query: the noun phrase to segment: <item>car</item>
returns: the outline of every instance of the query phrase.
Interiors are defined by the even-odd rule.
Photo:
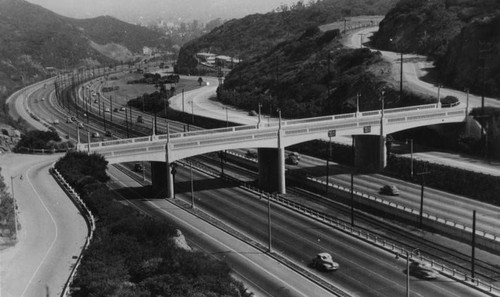
[[[71,116],[71,118],[69,118],[73,121],[76,121],[76,117],[75,116]]]
[[[258,157],[258,153],[256,151],[248,150],[247,150],[246,154],[245,154],[247,158],[256,158]]]
[[[287,164],[294,165],[298,165],[299,163],[299,161],[297,157],[293,155],[289,155],[286,159],[285,161]]]
[[[110,112],[110,108],[105,108],[104,112],[105,111],[106,112]]]
[[[326,271],[334,271],[338,269],[339,268],[339,264],[338,263],[333,261],[331,254],[325,252],[321,252],[316,255],[312,260],[311,266],[319,270]]]
[[[419,278],[429,280],[435,279],[439,276],[437,271],[433,269],[431,265],[427,263],[417,261],[415,261],[409,264],[409,274]]]
[[[74,121],[69,117],[66,118],[66,123],[71,123]]]
[[[137,118],[137,122],[139,123],[143,123],[143,117],[142,116],[138,116]]]
[[[53,120],[53,124],[55,125],[59,124],[59,120],[58,119],[54,119],[56,120]]]
[[[133,169],[133,171],[137,172],[141,172],[142,174],[143,170],[143,166],[139,163],[135,163]]]
[[[39,100],[44,101],[45,101],[45,98],[43,97]]]
[[[111,130],[110,132],[108,129],[105,133],[105,136],[110,137],[112,136]]]
[[[113,110],[114,112],[118,112],[120,110],[118,108],[114,108]]]
[[[119,111],[120,110],[121,111],[125,111],[125,107],[120,107]]]
[[[398,196],[400,193],[399,189],[394,185],[383,185],[385,186],[381,187],[379,193],[385,195]]]
[[[97,138],[101,136],[100,135],[99,132],[93,132],[92,135],[93,138]]]
[[[288,156],[291,157],[289,156],[294,156],[294,157],[298,159],[296,160],[300,160],[301,158],[300,154],[296,152],[290,152]]]

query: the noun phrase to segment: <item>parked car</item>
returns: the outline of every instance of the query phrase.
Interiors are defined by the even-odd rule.
[[[379,193],[385,195],[398,196],[400,193],[399,189],[394,185],[385,185],[380,189]]]
[[[409,270],[410,275],[412,275],[419,278],[428,280],[435,279],[438,277],[438,273],[434,270],[430,264],[417,261],[410,263]]]
[[[333,261],[332,257],[329,253],[323,252],[322,253],[318,253],[315,258],[312,259],[312,261],[311,266],[317,269],[324,271],[333,271],[338,269],[339,268],[339,264],[338,263]]]
[[[133,171],[142,173],[143,171],[143,166],[139,163],[135,163],[134,166]]]

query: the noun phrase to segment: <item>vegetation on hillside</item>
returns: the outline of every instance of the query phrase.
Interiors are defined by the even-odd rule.
[[[15,151],[20,152],[36,150],[57,150],[62,149],[66,150],[75,146],[69,141],[66,142],[62,141],[57,132],[51,130],[47,131],[43,131],[33,130],[34,131],[29,131],[21,135],[20,141],[16,144]]]
[[[229,266],[200,252],[192,252],[181,248],[173,243],[172,236],[176,235],[176,227],[166,222],[146,217],[133,208],[123,204],[117,196],[103,183],[109,179],[105,172],[107,163],[102,156],[70,152],[56,163],[56,168],[77,190],[84,201],[97,219],[94,237],[84,254],[73,284],[73,296],[229,296],[242,297],[249,296],[242,284],[231,277]]]
[[[16,217],[14,211],[15,213],[15,202],[13,198],[7,191],[7,187],[4,181],[4,177],[0,174],[0,237],[8,238],[12,238],[16,235],[15,232],[16,228],[15,227],[15,221]],[[0,172],[2,168],[0,166]]]
[[[295,39],[304,33],[307,28],[314,27],[338,21],[351,16],[364,15],[384,15],[397,0],[318,0],[305,5],[302,0],[291,6],[283,5],[275,11],[270,13],[249,15],[241,19],[235,19],[227,22],[199,38],[185,44],[180,50],[176,70],[182,74],[198,74],[197,62],[194,56],[197,52],[209,52],[234,57],[239,59],[248,60],[258,56],[265,55],[267,51],[284,42]]]
[[[279,44],[265,55],[248,60],[236,67],[225,79],[223,87],[218,89],[218,100],[248,110],[257,110],[259,102],[262,106],[262,112],[276,114],[275,109],[280,107],[283,117],[288,118],[309,117],[323,115],[356,112],[358,102],[360,111],[380,109],[382,96],[386,108],[435,102],[433,98],[421,98],[405,92],[403,98],[378,76],[389,71],[388,65],[382,60],[379,52],[373,52],[368,49],[342,49],[339,41],[340,35],[338,30],[323,32],[316,27],[311,27],[295,40]]]
[[[417,53],[431,56],[436,61],[437,71],[435,75],[437,81],[458,89],[468,88],[472,92],[496,97],[500,97],[500,73],[497,69],[500,65],[500,58],[494,50],[500,46],[500,1],[450,0],[401,0],[385,17],[373,39],[373,45],[377,48],[388,50]]]

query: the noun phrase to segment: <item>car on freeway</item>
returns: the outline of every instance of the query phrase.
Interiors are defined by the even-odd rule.
[[[312,260],[311,266],[319,270],[326,271],[334,271],[338,269],[339,268],[339,264],[338,263],[333,261],[331,254],[325,252],[321,252],[316,255]]]
[[[71,123],[74,121],[70,118],[72,117],[67,117],[66,119],[66,123]]]
[[[286,158],[285,162],[288,164],[293,165],[297,165],[299,164],[299,160],[296,156],[292,155],[290,155]]]
[[[431,265],[427,263],[416,261],[413,262],[409,264],[409,274],[422,279],[429,280],[435,279],[439,276],[437,271],[433,269]]]
[[[251,150],[247,150],[246,154],[244,155],[248,158],[256,158],[258,157],[258,153],[255,151]]]
[[[75,116],[71,116],[71,118],[69,118],[73,121],[76,121],[76,117]]]
[[[105,112],[110,112],[110,108],[105,108]]]
[[[114,112],[118,112],[120,110],[118,108],[114,108],[113,110]]]
[[[125,107],[120,107],[119,111],[120,110],[121,111],[125,111]]]
[[[59,124],[59,120],[58,119],[54,119],[56,120],[53,120],[53,124],[55,125]]]
[[[135,163],[133,169],[133,171],[142,173],[143,171],[143,166],[139,163]]]
[[[109,137],[113,136],[112,135],[111,131],[107,130],[106,132],[105,130],[105,136]]]
[[[101,136],[100,135],[99,132],[93,132],[92,135],[93,138],[97,138]]]
[[[300,160],[301,158],[300,154],[296,152],[290,152],[289,154],[289,158],[290,156],[294,156],[294,157],[298,159],[296,160]]]
[[[400,193],[399,189],[394,185],[384,185],[384,186],[380,188],[379,193],[385,195],[398,196]]]

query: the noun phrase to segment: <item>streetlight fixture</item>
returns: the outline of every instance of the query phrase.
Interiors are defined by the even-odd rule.
[[[410,167],[410,174],[412,180],[413,178],[414,173],[413,166],[413,151],[414,153],[413,139],[406,139],[406,144],[410,143],[410,152],[411,156]]]
[[[418,256],[420,255],[420,251],[417,247],[410,252],[404,250],[404,252],[406,255],[406,272],[407,276],[406,283],[406,296],[409,297],[410,297],[410,258],[412,258],[414,253],[417,257]],[[400,258],[399,257],[399,254],[396,254],[396,259]]]
[[[260,128],[261,118],[261,109],[262,105],[260,102],[258,105],[258,121],[257,128]]]

